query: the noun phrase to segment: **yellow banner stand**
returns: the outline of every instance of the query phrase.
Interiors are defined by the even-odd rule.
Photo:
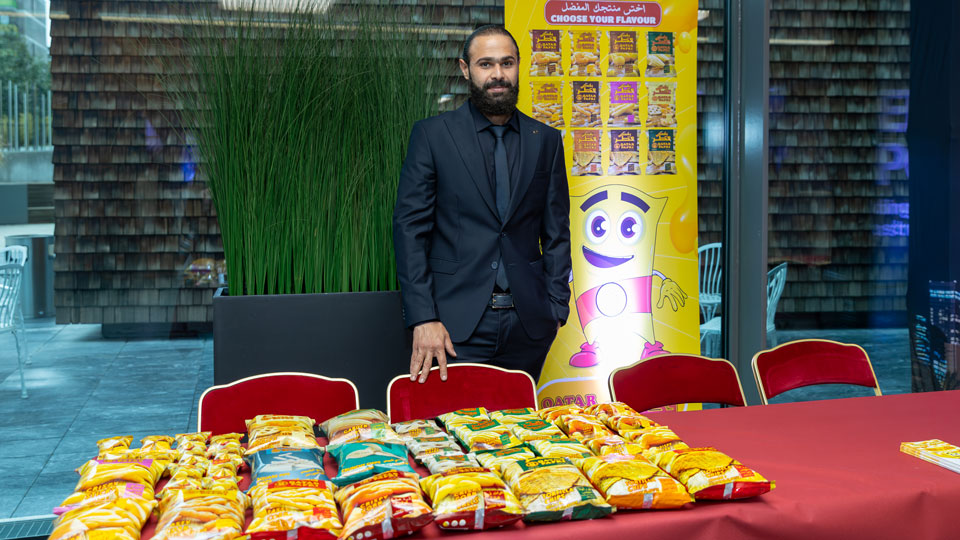
[[[538,401],[541,408],[568,402],[584,406],[609,400],[607,381],[611,370],[663,352],[699,353],[696,159],[697,155],[696,74],[697,1],[691,0],[664,0],[659,2],[535,0],[506,0],[505,25],[519,43],[521,62],[520,110],[563,131],[571,201],[571,246],[572,264],[570,316],[549,353],[538,384]]]

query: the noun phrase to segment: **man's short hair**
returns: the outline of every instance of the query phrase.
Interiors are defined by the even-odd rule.
[[[465,41],[462,54],[462,58],[468,65],[470,64],[469,49],[475,37],[490,35],[503,35],[509,37],[516,50],[519,59],[519,48],[516,41],[512,35],[506,28],[501,25],[496,25],[490,24],[479,27],[472,32]]]

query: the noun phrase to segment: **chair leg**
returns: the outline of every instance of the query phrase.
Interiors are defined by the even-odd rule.
[[[26,359],[24,362],[25,365],[32,365],[32,361],[31,357],[30,357],[24,318],[22,309],[22,305],[19,311],[19,323],[23,337],[23,345],[25,353]]]
[[[21,347],[21,338],[22,340],[21,332],[16,330],[13,332],[17,349],[17,353],[21,385],[21,398],[27,398],[28,396],[25,385],[24,368],[23,356],[22,353],[25,348],[25,343]]]

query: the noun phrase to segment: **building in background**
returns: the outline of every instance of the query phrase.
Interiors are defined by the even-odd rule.
[[[20,35],[24,38],[28,50],[32,55],[44,58],[48,57],[50,53],[49,44],[50,29],[49,24],[49,0],[0,0],[0,24],[12,24],[18,28]]]

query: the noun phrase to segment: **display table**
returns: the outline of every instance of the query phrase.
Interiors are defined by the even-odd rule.
[[[960,503],[960,475],[899,452],[900,442],[937,438],[960,444],[960,391],[953,391],[682,412],[649,413],[650,418],[670,427],[691,446],[714,446],[777,483],[774,491],[752,499],[718,502],[698,502],[678,511],[620,511],[606,518],[589,521],[525,524],[475,533],[444,532],[433,524],[409,538],[485,539],[504,540],[563,540],[648,538],[707,539],[826,539],[851,540],[861,538],[956,538],[960,533],[955,513]],[[153,535],[153,519],[144,533],[144,540]]]

